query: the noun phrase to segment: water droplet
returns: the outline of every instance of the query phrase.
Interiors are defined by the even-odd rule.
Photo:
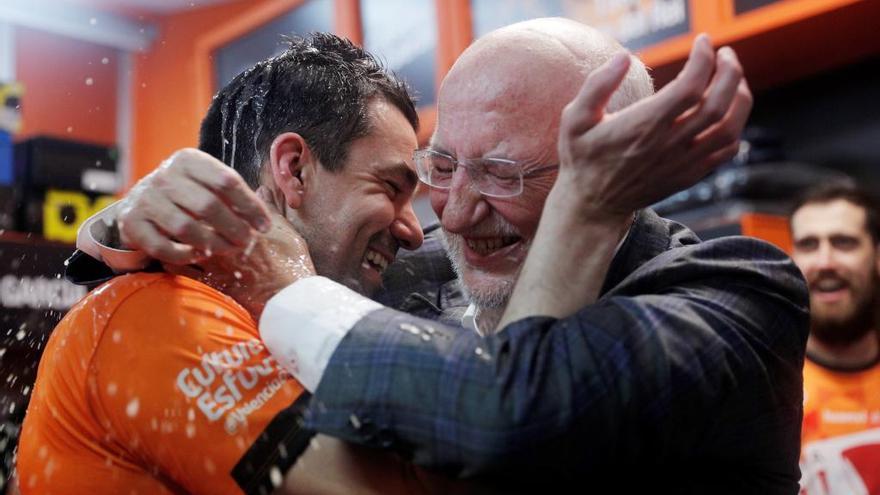
[[[88,86],[92,86],[94,83],[94,79],[90,77],[89,77],[85,79],[85,84]]]
[[[132,418],[138,415],[139,409],[139,398],[135,398],[130,401],[126,407],[126,414]]]
[[[214,313],[215,317],[219,319],[222,319],[224,315],[223,309],[217,308]]]
[[[349,419],[352,426],[356,429],[360,429],[361,427],[361,423],[359,419],[355,414],[351,414]]]
[[[242,276],[241,272],[236,270],[236,271],[233,272],[234,277],[238,280],[239,280],[243,277]]]
[[[272,484],[275,489],[280,486],[283,480],[282,474],[280,470],[277,466],[273,466],[270,470],[270,479]]]
[[[107,57],[103,57],[101,61],[101,63],[105,65],[109,64],[109,58]]]
[[[115,395],[118,389],[118,385],[114,382],[110,382],[107,386],[107,394],[111,396]]]
[[[120,343],[122,339],[122,335],[120,330],[115,330],[112,334],[112,341],[115,343]]]
[[[66,132],[68,133],[72,133],[74,129],[73,126],[69,126],[66,128]]]
[[[416,326],[412,324],[408,323],[401,323],[400,325],[400,329],[408,332],[414,335],[419,335],[421,334],[421,330]]]
[[[21,329],[16,333],[15,338],[19,341],[23,340],[23,339],[26,335],[26,333],[24,329]]]
[[[89,19],[89,24],[93,26],[95,26],[98,22],[99,21],[95,18],[93,17]]]
[[[482,359],[486,361],[490,361],[491,357],[488,352],[483,349],[479,347],[478,346],[475,350],[475,354]]]

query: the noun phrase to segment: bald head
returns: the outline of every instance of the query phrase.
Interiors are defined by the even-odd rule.
[[[445,79],[438,96],[439,125],[470,128],[476,125],[484,127],[489,124],[508,136],[539,132],[555,140],[562,109],[577,93],[591,71],[625,49],[611,38],[592,28],[568,19],[544,18],[517,23],[492,32],[474,42],[459,58]],[[634,59],[626,79],[611,101],[609,110],[614,111],[651,94],[654,89],[644,65]],[[467,149],[468,156],[488,150]],[[473,120],[475,110],[487,118]],[[466,117],[461,110],[469,110]]]

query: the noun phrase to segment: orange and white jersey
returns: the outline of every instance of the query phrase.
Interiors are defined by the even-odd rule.
[[[801,473],[801,495],[880,495],[880,363],[861,371],[837,371],[822,366],[808,359],[804,363],[804,420],[802,434]]]
[[[226,296],[199,282],[173,275],[139,273],[115,278],[94,291],[73,308],[56,328],[47,344],[20,438],[17,464],[19,485],[23,494],[73,493],[108,494],[204,493],[213,494],[269,492],[296,455],[307,444],[308,434],[300,430],[300,414],[307,397],[299,383],[282,370],[261,343],[256,324],[243,308]]]

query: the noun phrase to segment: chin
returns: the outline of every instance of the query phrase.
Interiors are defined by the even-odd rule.
[[[462,288],[469,302],[481,308],[502,308],[506,307],[514,287],[515,281],[515,275],[501,276],[491,275],[481,272],[475,273],[471,270],[469,270],[460,276]]]

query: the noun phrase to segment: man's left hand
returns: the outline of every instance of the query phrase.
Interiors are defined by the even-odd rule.
[[[740,134],[751,110],[752,97],[735,52],[727,46],[714,52],[707,35],[701,35],[696,38],[688,60],[680,74],[657,93],[614,113],[606,113],[605,109],[612,95],[626,76],[630,61],[628,54],[621,54],[592,72],[579,93],[563,111],[559,138],[560,174],[555,189],[567,188],[566,200],[576,200],[576,211],[583,217],[597,216],[627,218],[635,211],[694,184],[738,152]]]

